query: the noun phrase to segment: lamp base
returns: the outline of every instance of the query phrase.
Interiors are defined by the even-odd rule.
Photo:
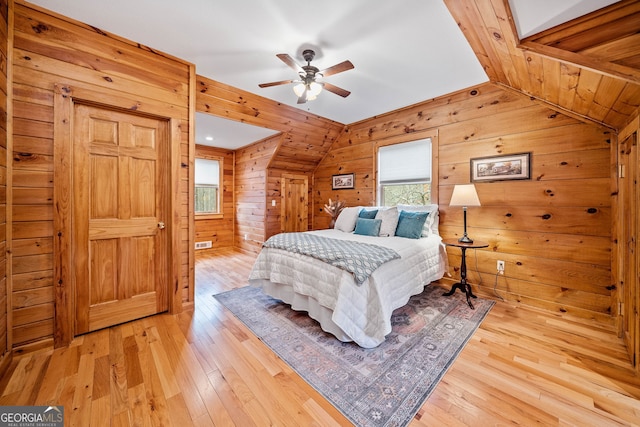
[[[458,239],[458,242],[463,243],[469,243],[469,244],[473,243],[473,240],[470,238],[465,234],[465,235]]]

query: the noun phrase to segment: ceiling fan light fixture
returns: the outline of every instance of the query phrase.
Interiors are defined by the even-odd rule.
[[[301,82],[293,86],[293,91],[299,99],[304,94],[305,90],[307,91],[306,100],[310,101],[316,99],[321,92],[323,88],[323,84],[313,81],[309,83]]]
[[[308,88],[310,97],[310,99],[314,99],[316,97],[320,94],[323,88],[322,84],[315,81],[314,81],[309,84]]]
[[[293,90],[296,95],[296,96],[301,97],[304,92],[306,88],[306,85],[302,82],[299,83],[293,86]]]
[[[324,89],[342,97],[348,97],[350,92],[329,83],[319,82],[315,79],[319,79],[349,70],[354,68],[353,64],[348,60],[322,70],[320,70],[316,67],[311,65],[311,61],[316,53],[310,49],[303,51],[303,56],[307,64],[302,66],[296,63],[294,59],[287,54],[277,54],[276,56],[287,65],[298,73],[299,80],[286,80],[259,84],[258,86],[262,88],[281,85],[285,84],[294,83],[293,90],[298,98],[298,104],[303,104],[310,100],[314,100]]]

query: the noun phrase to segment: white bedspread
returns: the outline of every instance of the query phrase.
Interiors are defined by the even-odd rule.
[[[398,237],[380,237],[362,236],[331,229],[308,232],[332,238],[354,240],[388,247],[398,252],[401,258],[386,263],[379,268],[360,286],[356,285],[352,274],[313,258],[279,249],[263,248],[257,258],[249,278],[250,285],[263,288],[265,292],[292,305],[294,309],[309,311],[310,316],[319,321],[324,329],[344,341],[352,340],[362,347],[369,348],[378,346],[391,331],[391,314],[397,308],[404,306],[412,295],[419,294],[427,284],[442,277],[446,271],[446,252],[438,234],[416,240]],[[297,307],[295,303],[309,299],[321,307],[310,307],[306,301]],[[330,310],[332,326],[320,312]],[[274,290],[280,285],[285,285],[285,289]]]

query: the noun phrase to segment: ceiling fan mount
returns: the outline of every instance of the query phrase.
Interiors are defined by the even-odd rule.
[[[314,59],[315,55],[314,51],[310,49],[307,49],[302,52],[302,56],[307,63],[308,64],[301,67],[304,72],[299,72],[300,77],[304,82],[305,84],[309,84],[313,82],[318,74],[320,74],[319,77],[322,77],[322,75],[317,67],[310,65],[310,62]]]
[[[287,65],[298,73],[299,79],[293,80],[286,80],[269,83],[258,84],[262,88],[292,83],[295,83],[294,91],[298,97],[298,105],[314,99],[323,88],[342,97],[347,97],[351,92],[323,81],[318,81],[318,79],[355,68],[350,61],[344,61],[331,67],[322,70],[310,64],[315,56],[315,51],[311,49],[306,49],[302,52],[302,56],[307,63],[306,65],[298,65],[290,55],[286,54],[275,55]]]
[[[306,49],[302,52],[302,56],[307,63],[309,63],[314,59],[315,55],[315,51],[311,49]]]

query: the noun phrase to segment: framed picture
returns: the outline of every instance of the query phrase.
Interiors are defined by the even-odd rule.
[[[478,158],[474,158],[470,159],[471,179],[472,182],[494,181],[507,180],[525,180],[531,178],[531,153],[520,153],[515,154]]]
[[[336,190],[337,189],[353,189],[355,184],[355,180],[354,173],[348,173],[350,174],[332,175],[332,189]]]

